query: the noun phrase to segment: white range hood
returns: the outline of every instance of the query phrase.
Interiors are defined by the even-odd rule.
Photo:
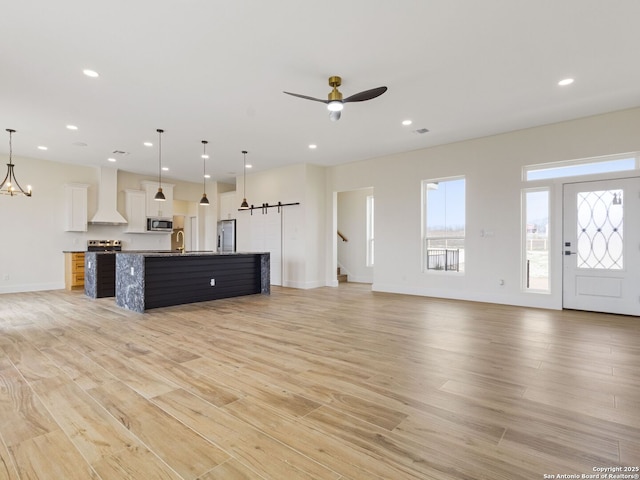
[[[98,199],[98,206],[97,211],[89,223],[96,225],[123,225],[128,224],[126,220],[117,210],[117,169],[101,167],[99,174]]]

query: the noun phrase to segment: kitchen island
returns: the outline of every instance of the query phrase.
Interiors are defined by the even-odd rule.
[[[169,252],[165,253],[153,252],[120,252],[115,255],[115,288],[116,304],[121,307],[141,313],[149,309],[254,294],[270,295],[270,253],[212,253],[190,252],[185,253]]]
[[[91,252],[87,251],[84,256],[85,267],[84,268],[85,274],[84,289],[85,295],[94,298],[112,297],[115,296],[115,271],[116,251],[110,251]]]

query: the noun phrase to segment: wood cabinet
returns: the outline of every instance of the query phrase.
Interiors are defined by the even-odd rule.
[[[85,262],[85,252],[65,252],[65,288],[69,290],[84,289]]]
[[[128,224],[125,233],[146,233],[146,195],[145,191],[128,189],[125,192],[125,204],[127,220]]]
[[[89,185],[83,184],[65,184],[66,218],[65,231],[80,232],[87,232],[87,193]]]

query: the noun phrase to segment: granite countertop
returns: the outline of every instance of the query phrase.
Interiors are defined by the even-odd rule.
[[[245,255],[261,255],[267,252],[226,252],[204,251],[187,251],[184,253],[177,251],[122,251],[114,253],[136,255],[146,257],[163,257],[186,256],[222,256]]]
[[[117,251],[101,250],[99,251],[88,251],[85,253],[96,254],[148,254],[171,255],[180,254],[180,252],[176,250],[125,250]],[[186,252],[189,253],[204,253],[211,254],[216,252],[210,251],[199,251],[197,252]]]
[[[168,257],[175,256],[203,256],[218,255],[222,256],[237,255],[256,254],[260,255],[268,252],[218,252],[210,250],[196,251],[187,251],[183,253],[176,250],[161,250],[157,251],[151,250],[123,250],[121,251],[65,251],[62,253],[82,253],[103,255],[104,254],[123,254],[147,256],[164,256]]]

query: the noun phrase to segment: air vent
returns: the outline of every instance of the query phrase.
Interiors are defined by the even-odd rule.
[[[117,155],[129,155],[129,152],[118,150],[114,150],[112,153],[112,154]]]
[[[420,128],[422,129],[417,129],[413,131],[413,133],[420,134],[424,134],[429,132],[429,130],[425,128]]]

